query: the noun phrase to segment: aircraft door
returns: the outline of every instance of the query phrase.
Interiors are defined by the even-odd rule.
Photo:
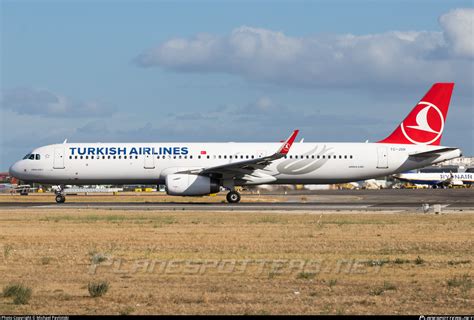
[[[58,147],[54,149],[54,151],[53,168],[56,169],[64,169],[65,167],[64,163],[65,149],[64,147]]]
[[[153,169],[155,168],[155,164],[154,161],[155,157],[152,155],[147,155],[149,154],[145,155],[144,156],[144,168],[147,169]]]
[[[388,158],[387,147],[378,147],[377,150],[377,168],[384,169],[388,168]]]

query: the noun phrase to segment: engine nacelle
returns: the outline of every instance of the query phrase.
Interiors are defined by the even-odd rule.
[[[194,175],[190,174],[170,174],[166,176],[166,180],[167,194],[171,195],[188,196],[194,196],[207,195],[212,193],[216,193],[220,191],[220,187],[219,182],[215,180],[205,176]]]

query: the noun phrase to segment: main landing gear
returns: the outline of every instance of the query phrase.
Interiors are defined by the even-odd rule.
[[[226,198],[229,203],[237,203],[239,202],[241,198],[240,194],[236,191],[231,191],[227,194]]]
[[[64,191],[64,187],[63,186],[59,186],[57,190],[55,191],[56,195],[55,200],[58,204],[64,203],[66,199]]]

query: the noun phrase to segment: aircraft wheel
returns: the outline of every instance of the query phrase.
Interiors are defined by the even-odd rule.
[[[235,191],[231,191],[227,194],[226,198],[229,203],[238,203],[240,201],[241,197],[239,193]]]
[[[66,199],[64,195],[59,194],[57,195],[56,195],[55,199],[58,204],[60,203],[64,203]]]

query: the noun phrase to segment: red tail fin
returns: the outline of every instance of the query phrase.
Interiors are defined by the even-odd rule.
[[[391,135],[378,142],[380,143],[411,144],[440,145],[445,122],[447,116],[449,105],[454,83],[435,83],[422,99],[412,110],[399,126],[395,130]]]

